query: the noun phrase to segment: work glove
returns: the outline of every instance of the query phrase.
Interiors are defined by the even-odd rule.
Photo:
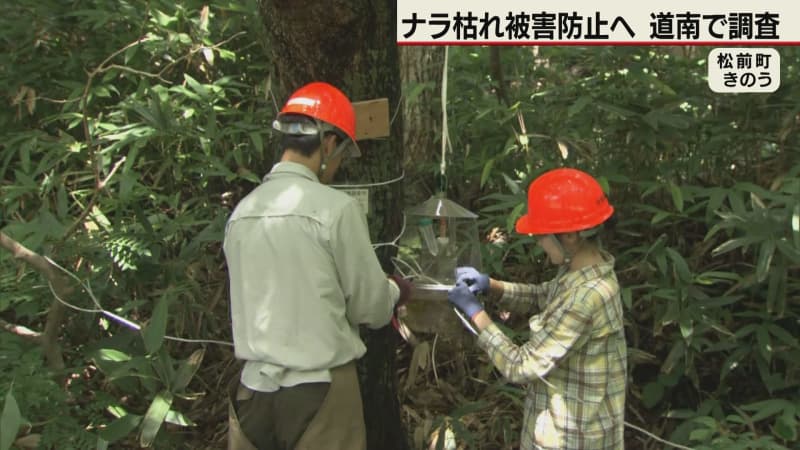
[[[448,291],[448,300],[471,319],[480,312],[484,310],[483,306],[477,299],[475,295],[467,284],[463,283],[457,283],[453,288]]]
[[[482,293],[488,293],[490,286],[490,278],[487,274],[481,273],[473,267],[464,266],[456,268],[456,284],[461,283],[466,284],[471,292],[475,294]]]
[[[397,307],[403,306],[408,303],[411,297],[412,285],[411,281],[395,274],[387,275],[398,287],[400,292],[399,298],[396,304]]]

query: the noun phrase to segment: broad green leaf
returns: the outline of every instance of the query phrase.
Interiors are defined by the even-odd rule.
[[[56,203],[57,218],[62,220],[67,217],[68,211],[68,201],[66,189],[63,183],[59,183],[57,190]]]
[[[632,290],[630,287],[626,287],[622,289],[621,294],[622,299],[624,304],[629,311],[632,307]]]
[[[0,450],[8,450],[12,445],[23,422],[22,416],[15,398],[12,393],[13,389],[10,388],[5,397],[2,414],[0,417]]]
[[[736,370],[740,365],[742,361],[746,358],[750,351],[749,347],[738,347],[733,353],[726,358],[722,365],[720,372],[719,383],[722,384],[727,376],[730,372]]]
[[[761,244],[758,257],[756,268],[757,281],[762,282],[765,280],[769,272],[776,245],[775,239],[768,239]]]
[[[661,324],[666,326],[675,322],[680,318],[680,305],[679,301],[675,298],[676,294],[673,290],[669,290],[671,291],[663,297],[673,297],[667,304],[666,310],[660,320]]]
[[[753,422],[757,422],[773,416],[783,411],[788,408],[792,407],[791,403],[783,399],[770,399],[768,400],[760,401],[741,406],[741,408],[746,411],[753,412],[751,419]]]
[[[781,238],[775,241],[776,245],[781,255],[786,257],[796,264],[800,264],[800,248],[796,248],[791,244],[785,238]],[[776,263],[772,265],[776,267],[780,265]]]
[[[173,400],[173,396],[171,392],[164,390],[155,397],[147,411],[141,425],[141,430],[139,439],[141,447],[149,447],[153,443],[158,432],[166,418]]]
[[[760,326],[756,331],[756,337],[758,346],[758,350],[763,358],[768,362],[770,362],[772,357],[772,350],[771,339],[768,331],[765,326]]]
[[[485,184],[488,179],[495,161],[495,159],[493,158],[488,160],[484,166],[481,174],[480,187],[483,188]]]
[[[652,408],[658,404],[663,397],[664,391],[664,386],[659,383],[655,382],[648,382],[644,387],[642,391],[642,404],[647,408]]]
[[[767,313],[776,313],[780,317],[782,317],[785,311],[786,306],[787,284],[787,268],[781,264],[781,267],[773,270],[770,274],[767,289]]]
[[[249,135],[255,149],[259,155],[263,155],[264,151],[263,141],[260,133],[256,132],[250,132]]]
[[[169,303],[168,299],[164,296],[157,303],[153,311],[151,319],[142,330],[142,335],[148,354],[154,354],[159,350],[163,342],[168,318],[168,307]]]
[[[693,419],[692,418],[692,422],[704,425],[706,429],[707,428],[712,429],[716,429],[718,425],[717,421],[712,417],[704,416],[700,417],[697,417]]]
[[[775,434],[782,439],[792,442],[796,442],[798,439],[798,423],[794,413],[788,415],[786,412],[778,418],[777,418],[774,426]]]
[[[747,246],[760,240],[756,237],[743,237],[741,238],[737,238],[731,239],[725,242],[719,246],[712,250],[712,256],[716,257],[739,248]]]
[[[661,211],[654,215],[651,220],[651,224],[655,225],[667,218],[673,215],[672,214],[672,213],[665,211]]]
[[[706,428],[694,429],[690,434],[688,438],[692,441],[704,442],[711,438],[716,432],[716,429]]]
[[[520,203],[512,210],[507,219],[506,224],[506,229],[510,230],[514,230],[514,225],[517,219],[522,216],[523,209],[527,206],[523,203]]]
[[[759,326],[755,324],[749,324],[740,328],[736,331],[735,336],[738,340],[753,333],[757,330]]]
[[[502,175],[506,184],[509,188],[512,193],[516,195],[518,195],[522,192],[518,182],[512,180],[509,176],[504,173]]]
[[[675,184],[671,182],[669,185],[669,187],[674,205],[678,212],[683,212],[684,204],[684,200],[682,191],[680,187]]]
[[[142,421],[142,416],[131,414],[126,414],[112,422],[104,428],[100,429],[99,434],[102,439],[109,443],[115,442],[125,437],[135,430]]]
[[[97,356],[101,361],[122,362],[131,360],[131,356],[127,354],[117,350],[108,348],[104,348],[97,351]]]
[[[696,276],[694,282],[699,284],[708,285],[712,285],[718,283],[727,281],[730,282],[737,282],[741,280],[741,277],[737,274],[733,272],[713,271],[709,271],[700,274]]]
[[[691,282],[692,278],[691,272],[683,256],[673,249],[667,246],[666,251],[672,261],[677,275],[680,280],[687,283]]]
[[[134,45],[127,49],[124,53],[124,63],[127,65],[134,57],[138,51],[140,47],[140,45]]]
[[[743,216],[747,214],[747,212],[744,201],[740,192],[734,191],[732,190],[728,192],[728,198],[730,202],[732,209],[735,214],[739,216]]]
[[[665,252],[659,252],[654,255],[660,273],[665,277],[669,276],[667,266],[667,260]]]
[[[761,198],[755,193],[754,192],[750,192],[751,204],[753,210],[760,209],[766,209],[766,206]]]
[[[182,361],[176,373],[172,384],[171,391],[177,393],[184,391],[200,366],[204,357],[205,349],[201,348],[193,352],[186,360]]]
[[[209,91],[207,87],[199,82],[188,74],[184,73],[184,79],[189,87],[193,92],[197,94],[203,99],[207,99],[209,95]]]
[[[592,97],[587,95],[588,96],[583,96],[579,98],[568,108],[567,112],[570,117],[581,112],[588,104],[592,102]]]
[[[692,335],[694,330],[692,317],[689,314],[685,313],[680,317],[679,326],[681,334],[684,339],[689,339]]]
[[[675,340],[672,349],[664,361],[661,367],[661,373],[671,373],[674,368],[679,361],[684,357],[685,349],[685,344],[683,340]]]
[[[794,336],[793,336],[786,330],[780,326],[773,322],[774,323],[767,323],[766,326],[772,336],[774,336],[784,343],[790,346],[800,349],[800,341]]]
[[[167,414],[165,418],[165,422],[175,425],[186,427],[194,427],[198,425],[182,413],[171,410]]]
[[[707,205],[706,214],[706,220],[709,221],[717,211],[720,207],[724,201],[727,191],[721,188],[713,188]]]
[[[158,25],[165,28],[169,27],[170,24],[177,21],[178,19],[177,17],[166,14],[160,10],[154,9],[151,13],[151,17],[155,20]]]

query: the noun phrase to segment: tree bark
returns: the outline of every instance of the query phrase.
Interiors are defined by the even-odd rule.
[[[341,89],[353,101],[388,97],[391,115],[400,100],[400,79],[397,47],[395,43],[395,3],[388,1],[369,2],[365,0],[319,0],[300,2],[285,0],[274,0],[261,2],[260,12],[266,27],[268,38],[267,48],[272,57],[274,94],[279,104],[295,89],[310,81],[325,81]],[[397,334],[390,326],[380,330],[365,332],[364,336],[368,351],[359,366],[369,449],[404,450],[408,448],[406,434],[403,430],[397,393],[395,351],[399,341]],[[402,121],[399,117],[391,123],[391,138],[360,142],[362,156],[341,169],[339,176],[347,182],[361,184],[382,182],[398,177],[402,168]],[[403,181],[369,188],[369,226],[373,242],[385,242],[393,240],[402,228]],[[395,251],[390,245],[378,248],[378,256],[385,271],[392,272],[390,257]]]
[[[402,104],[402,112],[404,124],[403,134],[404,164],[409,189],[406,193],[406,198],[411,205],[424,201],[438,189],[435,174],[438,167],[441,142],[442,113],[441,108],[441,83],[445,52],[443,47],[429,46],[408,46],[400,48],[400,57],[401,77],[404,87],[404,100]],[[412,92],[416,93],[413,98],[408,97]]]

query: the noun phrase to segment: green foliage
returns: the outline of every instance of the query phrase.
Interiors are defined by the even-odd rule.
[[[230,208],[272,163],[270,123],[275,113],[256,0],[167,2],[19,0],[0,14],[0,85],[9,107],[0,110],[0,197],[5,234],[67,267],[89,286],[104,309],[146,324],[140,333],[92,314],[72,315],[62,326],[67,369],[56,374],[44,367],[40,349],[8,333],[0,334],[1,391],[5,392],[0,450],[21,425],[24,433],[41,434],[43,448],[76,449],[145,445],[164,448],[193,446],[178,433],[164,433],[164,421],[175,427],[203,426],[204,414],[192,414],[200,397],[192,383],[202,372],[205,349],[167,342],[167,334],[230,340],[220,240]],[[698,448],[789,448],[797,446],[800,358],[798,315],[800,248],[800,197],[798,48],[781,48],[782,88],[770,95],[719,95],[706,87],[705,48],[591,47],[502,48],[503,86],[489,62],[488,48],[466,47],[451,50],[448,113],[453,152],[447,154],[450,197],[482,213],[481,229],[508,231],[507,238],[482,248],[486,267],[500,278],[535,281],[552,276],[532,238],[513,234],[513,224],[524,211],[528,182],[547,169],[568,164],[597,174],[617,210],[620,221],[604,242],[616,254],[626,310],[631,375],[628,418],[646,417],[674,441]],[[454,403],[436,423],[425,417],[423,431],[447,426],[469,443],[478,442],[476,429],[501,447],[517,443],[521,390],[494,381],[475,392],[503,398],[500,414],[490,402],[475,403],[437,380],[437,388]],[[42,330],[52,295],[40,275],[0,252],[0,316]],[[79,289],[68,299],[84,308],[95,308],[86,291]],[[219,390],[221,369],[214,367],[202,382]],[[457,371],[465,385],[471,368],[488,379],[488,364]],[[418,84],[406,94],[410,102],[430,85]],[[501,88],[509,104],[497,99]]]
[[[4,404],[0,418],[0,450],[6,450],[10,448],[22,423],[22,419],[20,411],[11,389],[9,389],[4,400]]]
[[[578,167],[597,175],[617,209],[618,225],[605,236],[604,244],[616,255],[626,310],[631,373],[628,417],[654,418],[666,416],[673,441],[698,448],[787,448],[798,444],[796,411],[788,406],[800,402],[797,327],[800,287],[796,276],[800,261],[800,170],[798,128],[800,51],[782,48],[782,87],[772,95],[719,95],[710,91],[704,78],[706,50],[695,48],[547,48],[503,48],[501,61],[506,83],[500,86],[489,66],[488,49],[460,48],[451,53],[451,119],[450,127],[456,149],[450,161],[451,190],[462,204],[477,204],[485,232],[495,228],[511,233],[507,241],[484,246],[485,267],[500,278],[532,282],[552,277],[530,238],[513,234],[513,224],[525,210],[525,188],[538,174],[558,166]],[[508,106],[493,95],[502,87],[509,101]],[[473,182],[479,189],[457,188]]]
[[[39,408],[39,400],[60,391],[48,379],[66,375],[48,371],[40,361],[29,361],[30,378],[15,381],[14,395],[24,416],[35,425],[28,432],[41,434],[44,447],[58,441],[57,448],[94,448],[129,439],[138,430],[140,445],[180,445],[159,432],[164,421],[180,426],[195,425],[183,412],[199,397],[187,391],[203,358],[204,350],[165,345],[166,333],[230,340],[225,303],[220,301],[226,276],[219,270],[221,233],[232,203],[254,184],[274,157],[263,150],[271,136],[263,134],[275,113],[270,97],[266,59],[258,43],[262,32],[255,1],[165,2],[24,0],[7,6],[0,20],[0,84],[11,107],[0,110],[0,197],[6,234],[75,272],[106,310],[145,324],[140,335],[127,333],[123,324],[87,315],[75,315],[65,324],[62,343],[69,366],[91,371],[81,383],[112,396],[91,397],[88,405],[72,409],[73,398],[63,393],[46,408]],[[16,264],[8,253],[0,253],[1,292],[0,315],[42,330],[52,296],[40,276],[29,267]],[[97,309],[87,292],[79,289],[68,300],[84,308]],[[191,357],[175,362],[169,353],[194,352]],[[10,350],[3,349],[2,358],[10,358]],[[54,417],[59,408],[69,413]]]

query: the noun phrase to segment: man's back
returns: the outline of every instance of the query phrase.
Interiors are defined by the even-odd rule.
[[[241,381],[255,389],[268,390],[278,388],[270,384],[286,385],[326,379],[321,373],[362,356],[365,348],[358,335],[357,324],[364,323],[375,326],[384,325],[390,319],[393,304],[389,286],[370,247],[365,223],[356,201],[347,195],[319,183],[311,171],[293,163],[279,163],[269,175],[266,181],[240,202],[227,224],[224,247],[230,276],[232,320],[236,357],[248,361]]]

